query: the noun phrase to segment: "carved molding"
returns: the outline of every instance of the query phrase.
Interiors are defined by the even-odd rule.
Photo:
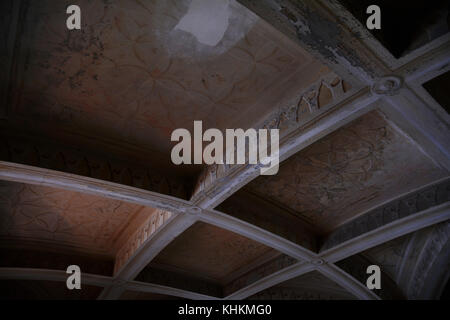
[[[256,129],[280,129],[280,139],[292,131],[299,128],[319,115],[325,108],[335,104],[342,99],[351,88],[349,84],[335,74],[331,72],[310,86],[275,113],[269,116],[268,119],[257,125]],[[216,165],[208,165],[202,172],[197,180],[194,190],[192,200],[196,201],[201,198],[203,194],[210,195],[215,193],[214,189],[228,177],[235,176],[238,171],[248,167],[256,167],[255,171],[259,169],[258,165],[250,165],[246,166],[240,165]],[[248,149],[245,153],[248,154]]]
[[[450,199],[450,178],[445,180],[411,193],[366,213],[342,226],[332,233],[325,239],[320,251],[323,252],[340,244],[383,226],[438,205],[448,202]]]
[[[136,249],[137,241],[130,241],[128,246],[121,252],[125,254],[128,252],[134,252],[132,255],[128,254],[128,259],[122,259],[119,257],[121,268],[115,268],[116,271],[115,276],[129,281],[139,274],[140,271],[145,268],[150,261],[174,239],[195,223],[198,219],[194,216],[185,214],[174,214],[165,221],[161,220],[159,221],[164,223],[158,228],[143,242]],[[138,230],[137,235],[144,235],[145,224],[142,229]],[[165,216],[160,213],[160,219]],[[148,222],[152,223],[154,221],[151,220]]]
[[[156,209],[138,229],[130,236],[126,242],[117,253],[115,263],[114,269],[114,273],[117,273],[120,269],[141,246],[156,232],[174,216],[174,214],[168,211]]]
[[[125,253],[133,251],[134,253],[130,255],[128,253],[128,259],[125,259],[126,255],[122,255],[117,261],[121,264],[121,268],[115,268],[115,278],[127,281],[131,281],[151,262],[153,258],[171,242],[175,238],[196,222],[197,218],[195,216],[187,214],[173,215],[154,232],[153,232],[151,236],[136,249],[136,241],[131,241],[127,244],[131,246],[126,248],[121,253]],[[118,299],[124,290],[113,286],[110,286],[103,291],[100,298],[103,299]],[[144,234],[142,228],[136,233],[141,236]]]
[[[262,129],[280,129],[280,137],[293,128],[297,128],[317,116],[322,109],[329,105],[337,102],[352,88],[346,81],[339,77],[334,73],[329,73],[313,84],[276,113],[263,122]]]

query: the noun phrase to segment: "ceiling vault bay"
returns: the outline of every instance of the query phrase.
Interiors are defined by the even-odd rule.
[[[423,87],[423,83],[450,71],[450,37],[448,32],[398,58],[393,56],[338,1],[240,0],[230,5],[233,23],[218,46],[208,49],[184,34],[169,32],[188,9],[188,1],[112,1],[105,6],[99,1],[81,1],[81,7],[86,6],[85,32],[70,35],[54,26],[64,22],[65,0],[52,7],[49,1],[1,1],[1,11],[7,13],[2,22],[1,65],[0,108],[0,282],[7,288],[19,287],[32,296],[57,294],[66,281],[65,268],[76,259],[85,271],[86,295],[73,298],[124,299],[157,299],[173,297],[191,299],[437,299],[443,291],[449,270],[450,164],[449,113]],[[170,164],[170,132],[177,127],[188,127],[196,118],[204,120],[206,127],[280,128],[280,173],[272,177],[260,177],[256,166],[227,166],[175,167]],[[369,291],[365,285],[365,265],[380,264],[385,282],[381,290]]]

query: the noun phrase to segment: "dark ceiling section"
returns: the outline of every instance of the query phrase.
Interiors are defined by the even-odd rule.
[[[171,287],[220,298],[225,298],[225,291],[230,295],[242,282],[247,283],[246,273],[257,269],[262,265],[269,269],[271,261],[284,265],[292,263],[292,259],[283,257],[279,258],[280,253],[262,244],[232,232],[201,222],[197,222],[176,238],[157,255],[152,261],[137,277],[136,281],[151,283]],[[256,277],[252,275],[248,281],[252,281]]]
[[[314,271],[286,281],[266,289],[248,298],[248,300],[352,300],[356,298],[350,293],[346,291],[340,285],[329,279],[317,271]]]
[[[0,300],[95,300],[100,294],[103,288],[94,286],[83,285],[82,290],[67,290],[66,283],[64,282],[48,281],[26,280],[1,280],[0,283]]]
[[[368,277],[367,271],[369,266],[373,265],[373,262],[361,255],[355,255],[340,261],[335,264],[350,274],[362,284],[366,286],[366,281]],[[395,282],[384,272],[385,267],[384,265],[381,272],[382,276],[382,285],[380,289],[373,289],[376,294],[382,299],[387,300],[401,300],[405,299],[405,298]]]
[[[113,276],[113,260],[96,256],[89,255],[78,253],[68,253],[66,254],[59,252],[39,250],[31,250],[19,247],[17,248],[8,248],[4,247],[0,247],[0,268],[35,268],[66,271],[67,267],[75,263],[79,265],[82,272],[107,276]]]
[[[431,6],[430,1],[424,0],[339,0],[351,14],[352,13],[365,27],[368,16],[366,12],[369,5],[378,5],[381,10],[381,30],[370,30],[371,34],[378,40],[398,59],[410,51],[415,49],[435,39],[449,31],[449,12],[450,2],[447,0],[433,0]]]
[[[207,295],[219,298],[224,298],[221,286],[216,283],[200,278],[194,275],[187,275],[180,272],[169,271],[148,266],[142,270],[135,280],[141,282],[150,283],[179,289]]]
[[[440,300],[450,300],[450,281],[448,281],[440,298]]]
[[[121,300],[173,300],[183,300],[182,298],[166,295],[151,293],[147,292],[127,291],[121,296]]]
[[[427,82],[423,85],[428,92],[449,114],[450,112],[450,96],[449,92],[450,84],[450,72],[447,72]]]

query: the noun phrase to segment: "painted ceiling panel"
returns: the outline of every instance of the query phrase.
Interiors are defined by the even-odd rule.
[[[224,36],[216,46],[201,44],[194,34],[175,28],[190,8],[190,1],[148,1],[130,0],[105,2],[82,0],[78,4],[83,10],[82,28],[80,32],[66,32],[64,11],[70,1],[33,1],[28,9],[20,44],[22,52],[17,58],[21,62],[26,59],[26,65],[16,77],[12,92],[14,97],[8,116],[10,120],[49,135],[58,131],[57,139],[65,139],[64,135],[72,137],[79,135],[94,140],[99,146],[107,141],[153,153],[152,161],[166,166],[170,166],[171,132],[178,128],[192,129],[194,120],[202,119],[205,128],[233,128],[236,123],[244,127],[251,127],[255,118],[241,115],[256,113],[261,116],[273,111],[274,105],[268,99],[295,86],[298,93],[298,84],[289,81],[294,74],[315,61],[304,50],[293,44],[247,9],[231,0],[228,6],[229,16]],[[317,80],[319,74],[326,72],[326,67],[308,68],[305,86]]]
[[[84,299],[109,298],[153,300],[173,299],[172,295],[196,298],[198,293],[216,298],[237,297],[268,300],[353,299],[354,283],[349,276],[365,285],[368,264],[381,266],[383,290],[373,292],[383,299],[440,297],[449,270],[450,222],[446,221],[412,233],[413,230],[445,218],[449,187],[442,180],[450,175],[436,148],[446,145],[439,138],[446,127],[438,111],[435,118],[425,104],[430,104],[417,78],[444,71],[444,66],[429,73],[423,66],[440,65],[448,44],[420,49],[422,53],[397,62],[373,51],[373,39],[360,39],[357,24],[353,28],[337,3],[285,1],[286,6],[263,7],[279,1],[207,0],[78,0],[82,13],[82,30],[67,31],[65,11],[71,0],[7,1],[0,5],[6,17],[0,23],[0,68],[10,71],[0,73],[0,159],[4,179],[19,179],[53,185],[59,189],[0,180],[0,288],[0,297]],[[252,166],[175,166],[171,160],[171,134],[177,127],[192,130],[194,120],[203,120],[203,128],[280,128],[281,157],[289,156],[280,166],[279,174],[254,178]],[[82,291],[67,291],[65,281],[23,281],[30,269],[42,269],[59,280],[69,264],[75,264],[106,288],[84,286]],[[373,78],[390,88],[379,76],[395,65],[391,71],[405,80],[401,91],[387,90],[394,100],[411,102],[412,114],[389,112],[386,96],[373,96]],[[76,175],[79,184],[96,179],[104,197],[63,190],[49,176],[57,177],[61,173]],[[128,187],[113,189],[123,199],[152,197],[160,208],[180,208],[175,213],[106,198],[116,183]],[[318,270],[332,263],[341,270],[327,276],[315,271],[285,281],[306,270]],[[257,11],[267,22],[237,2],[261,9]],[[23,178],[28,165],[35,176]],[[381,238],[391,239],[407,232],[411,233],[384,243]],[[429,192],[431,183],[439,181],[439,186]],[[424,86],[438,103],[444,102]],[[420,96],[418,105],[408,94]],[[217,217],[208,216],[214,210],[220,211]],[[335,73],[321,62],[336,68]],[[397,111],[408,105],[397,104]],[[29,275],[38,279],[40,272]]]
[[[152,213],[154,209],[123,202],[85,194],[46,187],[0,181],[0,236],[3,241],[25,241],[29,242],[36,241],[55,245],[67,249],[63,252],[75,250],[113,256],[123,243],[129,233],[133,231],[133,227]]]
[[[224,284],[232,274],[245,266],[250,265],[254,262],[262,262],[259,260],[265,256],[272,257],[276,251],[264,245],[229,231],[210,225],[200,222],[198,222],[184,232],[165,248],[151,263],[174,270],[180,271],[199,278],[203,278]]]
[[[445,177],[448,173],[439,167],[405,136],[399,131],[378,111],[372,111],[314,143],[282,163],[278,174],[273,176],[261,176],[249,184],[245,189],[267,199],[283,205],[294,211],[297,217],[311,224],[323,233],[329,232],[355,216],[398,195]]]

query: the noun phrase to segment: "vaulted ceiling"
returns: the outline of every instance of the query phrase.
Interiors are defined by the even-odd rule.
[[[1,298],[66,299],[437,299],[442,296],[449,276],[450,121],[447,89],[450,69],[450,36],[447,22],[431,11],[421,24],[422,31],[395,46],[391,35],[366,30],[362,2],[267,0],[180,1],[136,0],[77,2],[82,11],[82,29],[69,31],[65,26],[69,1],[6,1],[1,1],[0,48],[0,132],[0,272]],[[280,171],[274,176],[259,176],[258,165],[174,165],[170,159],[172,131],[182,127],[192,131],[194,120],[203,120],[203,128],[275,128],[280,130]],[[223,26],[217,44],[205,43],[204,35],[181,26],[193,9],[202,11],[201,29]],[[75,264],[81,266],[83,290],[66,290],[67,266]],[[382,270],[382,290],[368,290],[366,267],[376,263]],[[207,8],[216,5],[224,6],[220,12]]]

